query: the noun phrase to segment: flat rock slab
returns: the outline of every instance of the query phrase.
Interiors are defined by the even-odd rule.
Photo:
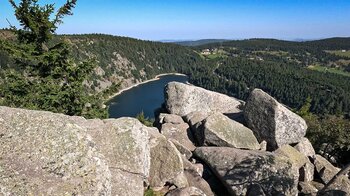
[[[185,84],[177,82],[169,82],[165,88],[165,102],[166,108],[171,114],[175,114],[180,116],[184,116],[192,112],[196,111],[200,111],[208,113],[212,112],[231,113],[237,113],[241,111],[239,108],[243,102],[231,97],[226,95],[211,91],[198,87]]]
[[[268,152],[244,150],[226,147],[200,147],[195,150],[194,154],[208,165],[227,188],[232,195],[253,195],[253,193],[262,193],[266,195],[297,195],[298,176],[297,172],[288,159],[274,155],[273,153]]]
[[[7,195],[89,195],[107,195],[111,194],[111,174],[106,161],[101,153],[96,149],[96,145],[85,129],[73,123],[68,116],[61,115],[48,112],[43,112],[0,107],[0,144],[1,148],[0,153],[0,189],[2,194]]]
[[[134,118],[127,118],[104,120],[89,120],[79,117],[74,117],[48,112],[24,110],[0,107],[0,143],[1,147],[0,156],[0,188],[3,193],[13,195],[143,195],[143,183],[149,175],[150,165],[150,150],[148,142],[149,138],[147,128]]]
[[[220,113],[215,113],[204,120],[203,123],[202,129],[195,131],[197,133],[196,135],[202,135],[203,144],[216,146],[223,147],[232,147],[236,148],[256,150],[260,148],[260,146],[252,131],[252,130],[237,122],[232,120],[226,116]],[[196,138],[201,141],[201,136]],[[204,132],[198,134],[197,132],[201,132],[202,131]]]
[[[260,89],[254,89],[251,93],[246,103],[244,111],[244,116],[248,126],[250,128],[253,130],[255,135],[260,142],[264,140],[267,142],[267,150],[272,151],[286,144],[291,144],[300,142],[306,133],[307,126],[305,120],[296,114],[292,112],[285,107],[277,101],[272,97]]]

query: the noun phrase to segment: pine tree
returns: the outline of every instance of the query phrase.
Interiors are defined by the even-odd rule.
[[[53,44],[53,37],[59,25],[63,23],[63,16],[72,15],[72,9],[75,7],[77,0],[69,0],[61,7],[56,11],[53,3],[42,6],[39,5],[38,0],[23,0],[17,5],[13,0],[9,0],[15,11],[15,15],[21,27],[20,30],[11,25],[11,29],[16,35],[17,39],[15,42],[11,41],[0,41],[1,49],[7,52],[13,58],[18,69],[9,69],[3,73],[3,80],[0,87],[1,104],[13,107],[20,107],[32,109],[37,109],[63,113],[70,115],[81,115],[89,118],[98,117],[102,118],[107,116],[106,109],[101,108],[103,102],[99,96],[89,95],[86,90],[84,82],[94,69],[95,65],[92,60],[75,63],[71,56],[70,46],[67,41],[63,41]]]

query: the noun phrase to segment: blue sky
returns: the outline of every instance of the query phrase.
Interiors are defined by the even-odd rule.
[[[64,19],[64,24],[59,27],[57,33],[61,34],[100,33],[132,37],[141,39],[156,40],[183,40],[213,38],[235,39],[250,38],[267,38],[294,39],[298,38],[309,39],[323,38],[339,36],[344,37],[350,37],[350,0],[78,0],[73,16],[69,16]],[[7,27],[6,17],[12,24],[16,24],[12,9],[6,0],[1,0],[0,28]],[[65,0],[39,0],[43,3],[54,3],[58,6],[63,4]]]

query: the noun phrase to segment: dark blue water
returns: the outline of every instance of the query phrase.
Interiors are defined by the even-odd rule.
[[[187,76],[171,75],[159,76],[159,80],[153,81],[143,84],[142,84],[123,92],[110,100],[108,104],[109,106],[109,118],[130,117],[134,117],[138,114],[143,111],[145,116],[149,118],[154,118],[154,110],[160,107],[164,100],[164,88],[167,83],[174,81],[186,83],[188,80]]]

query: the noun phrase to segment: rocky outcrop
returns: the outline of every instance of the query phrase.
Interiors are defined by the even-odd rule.
[[[134,118],[126,118],[99,120],[87,120],[81,117],[74,117],[46,112],[0,107],[0,195],[121,195],[126,196],[143,195],[144,190],[163,195],[288,195],[314,195],[318,194],[335,195],[347,195],[350,191],[350,183],[345,170],[332,180],[339,170],[321,156],[316,154],[310,142],[304,137],[306,126],[304,121],[261,90],[253,90],[244,110],[245,121],[240,118],[242,114],[238,105],[244,102],[216,93],[192,86],[174,83],[170,83],[166,89],[168,111],[174,114],[160,113],[153,128],[147,127]],[[160,111],[165,111],[163,107]],[[251,129],[244,126],[248,125]]]
[[[259,89],[254,89],[250,95],[246,103],[244,111],[244,116],[247,123],[248,127],[252,129],[259,142],[263,140],[267,141],[267,149],[271,151],[276,149],[286,144],[290,144],[297,143],[305,136],[307,127],[306,122],[299,116],[289,110],[284,106],[278,102],[272,97],[266,93]]]
[[[200,142],[199,144],[202,145],[204,144],[225,147],[230,147],[246,149],[256,150],[260,148],[259,144],[256,139],[252,131],[241,124],[237,122],[230,119],[224,115],[220,113],[216,113],[206,118],[203,122],[203,126],[198,130],[194,132]]]
[[[77,117],[73,117],[47,112],[25,110],[0,107],[0,143],[1,147],[0,172],[0,188],[2,193],[6,195],[93,195],[142,195],[144,180],[149,176],[150,158],[150,152],[148,144],[148,134],[145,127],[135,119],[125,118],[114,120],[96,120],[92,121]]]
[[[170,114],[175,114],[180,116],[184,116],[192,112],[196,111],[200,111],[208,113],[212,112],[229,113],[236,113],[242,111],[238,108],[241,106],[241,102],[234,98],[218,93],[211,91],[206,90],[202,88],[181,83],[177,82],[170,82],[165,89],[165,102],[166,108]]]
[[[222,181],[232,195],[249,195],[249,192],[262,192],[267,195],[277,195],[281,194],[286,195],[296,195],[297,193],[298,176],[292,166],[292,163],[287,159],[276,156],[273,153],[267,152],[243,150],[225,147],[200,147],[195,150],[195,155],[209,165],[214,172]]]

